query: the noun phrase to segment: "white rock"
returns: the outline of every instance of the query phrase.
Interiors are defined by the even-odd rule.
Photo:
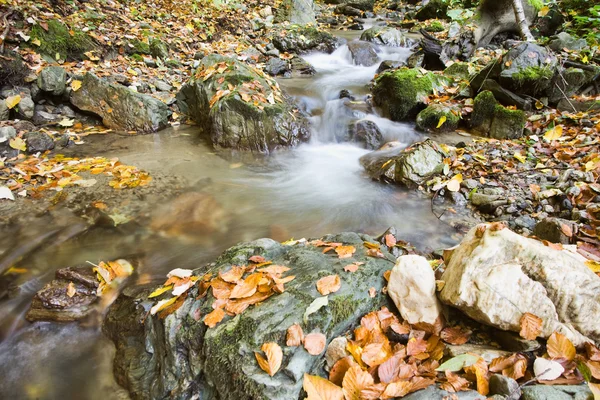
[[[483,224],[472,229],[446,261],[446,269],[441,279],[446,283],[439,294],[440,300],[461,310],[475,320],[505,330],[519,332],[521,316],[528,311],[544,320],[540,337],[548,338],[555,330],[562,333],[577,346],[589,340],[600,342],[600,279],[580,260],[567,251],[555,250],[538,241],[523,237],[507,229],[494,229],[494,225]]]
[[[329,371],[337,361],[351,354],[346,349],[348,342],[346,338],[342,336],[333,339],[328,346],[326,352],[325,356],[326,362],[326,370]]]
[[[435,293],[436,285],[434,272],[429,263],[424,257],[415,255],[407,255],[399,257],[391,273],[388,285],[388,292],[403,318],[411,324],[426,323],[426,324],[435,325],[441,321],[441,305],[437,298]]]
[[[562,365],[555,361],[542,358],[536,358],[533,366],[534,372],[535,377],[539,380],[552,380],[556,379],[561,376],[564,371],[564,367]]]

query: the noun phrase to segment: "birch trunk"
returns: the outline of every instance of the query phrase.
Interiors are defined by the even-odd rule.
[[[535,40],[529,28],[528,22],[523,7],[522,0],[512,0],[512,4],[514,11],[516,20],[520,31],[522,36],[526,40],[531,42],[535,41]]]

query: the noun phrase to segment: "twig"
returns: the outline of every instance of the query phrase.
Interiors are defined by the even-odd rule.
[[[11,7],[7,12],[2,15],[3,22],[5,27],[3,32],[1,36],[0,37],[1,42],[2,42],[0,46],[0,53],[4,54],[4,45],[10,29],[10,25],[8,19],[8,18],[14,11]]]

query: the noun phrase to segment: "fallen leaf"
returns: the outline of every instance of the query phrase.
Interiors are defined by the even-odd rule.
[[[521,163],[525,163],[527,158],[519,152],[516,152],[513,154],[514,158],[515,158],[521,162]]]
[[[385,241],[386,246],[391,247],[395,246],[397,242],[397,241],[393,234],[390,233],[390,234],[385,235],[384,239]]]
[[[280,369],[283,357],[283,353],[281,347],[277,343],[271,342],[262,344],[261,350],[266,354],[266,359],[259,353],[255,351],[255,356],[260,367],[264,371],[271,376],[274,376],[277,372]]]
[[[588,386],[592,393],[593,393],[594,399],[595,400],[600,400],[600,383],[596,383],[588,382]]]
[[[173,285],[166,285],[168,286],[164,286],[160,287],[152,292],[149,296],[148,294],[148,298],[152,298],[157,297],[166,292],[170,291],[173,287]]]
[[[543,380],[552,380],[556,379],[562,375],[565,370],[563,366],[559,363],[555,361],[537,357],[534,363],[533,368],[536,379],[540,381]]]
[[[563,132],[563,128],[561,125],[557,125],[547,131],[544,135],[544,139],[548,140],[546,141],[551,141],[556,140],[562,136]]]
[[[465,331],[458,327],[445,327],[440,333],[441,339],[450,344],[455,345],[460,345],[464,344],[468,341],[470,337],[472,332],[468,331]]]
[[[167,277],[170,277],[174,276],[180,278],[192,277],[191,276],[193,272],[193,271],[189,269],[184,269],[178,268],[171,270],[167,275]]]
[[[237,283],[242,277],[245,271],[245,267],[236,266],[232,266],[231,269],[224,273],[220,272],[219,273],[219,277],[224,281],[230,283]]]
[[[550,337],[547,342],[547,351],[551,358],[563,358],[569,361],[571,361],[575,358],[576,350],[571,341],[565,336],[555,331]]]
[[[205,316],[204,321],[204,322],[209,328],[213,328],[214,327],[224,319],[225,313],[222,308],[217,308]]]
[[[81,88],[82,82],[79,80],[73,80],[70,85],[72,89],[75,93],[77,91]]]
[[[373,287],[372,286],[369,290],[369,297],[373,298],[376,297],[377,293],[377,290]]]
[[[388,340],[376,343],[370,343],[365,346],[361,355],[361,360],[367,365],[371,367],[377,366],[383,363],[392,356],[392,350]]]
[[[354,366],[347,371],[344,377],[342,387],[344,396],[346,400],[362,400],[361,391],[373,385],[374,383],[373,377],[359,366]]]
[[[294,324],[288,328],[286,335],[286,346],[293,347],[299,346],[303,343],[304,336],[302,328],[299,324]]]
[[[257,288],[259,283],[263,277],[262,273],[253,273],[237,284],[233,289],[229,298],[234,299],[249,297],[256,293]]]
[[[344,400],[344,392],[340,387],[321,377],[307,374],[305,372],[303,382],[303,389],[307,394],[307,398],[304,400]]]
[[[335,248],[335,251],[340,259],[349,258],[354,254],[356,250],[354,246],[339,246]]]
[[[321,308],[328,305],[328,296],[323,296],[325,297],[320,297],[315,299],[307,308],[303,316],[303,320],[305,324],[308,322],[308,317],[312,314],[316,312]]]
[[[17,150],[24,151],[26,150],[26,146],[25,142],[22,138],[18,137],[13,137],[15,138],[10,139],[9,144],[10,147]]]
[[[397,381],[399,382],[394,382],[387,385],[382,397],[384,399],[390,399],[398,397],[403,397],[409,393],[410,393],[413,386],[410,381]]]
[[[443,116],[441,116],[436,127],[436,129],[438,129],[446,122],[447,118],[444,114]]]
[[[5,103],[9,110],[13,108],[20,103],[21,99],[21,96],[19,95],[13,95],[15,96],[10,96],[5,99]]]
[[[0,199],[16,200],[11,190],[6,186],[0,186]]]
[[[446,186],[450,192],[458,192],[460,189],[460,184],[462,183],[463,179],[462,174],[458,174],[453,177],[453,178],[449,180]]]
[[[388,383],[392,382],[398,375],[401,366],[406,365],[404,361],[405,352],[398,352],[379,365],[378,371],[378,375],[381,382]]]
[[[69,298],[72,298],[76,293],[76,289],[73,282],[69,282],[66,293]]]
[[[440,385],[440,388],[449,392],[455,392],[467,390],[469,389],[469,384],[470,384],[468,380],[458,375],[453,373],[446,369],[445,373],[446,377],[446,381]]]
[[[333,293],[337,292],[341,287],[341,283],[340,279],[338,275],[330,275],[322,278],[317,281],[316,285],[318,290],[320,294],[324,296]]]
[[[356,264],[349,264],[344,267],[344,271],[348,272],[352,272],[352,273],[357,271],[359,266]]]
[[[440,365],[435,371],[446,371],[457,372],[461,370],[466,366],[469,366],[475,363],[479,360],[480,356],[474,354],[466,353],[454,357]]]
[[[523,338],[527,340],[535,340],[539,335],[541,333],[543,320],[535,315],[530,313],[524,313],[520,320],[520,325],[521,329],[519,334]]]
[[[257,263],[261,263],[266,262],[266,260],[263,256],[257,255],[253,256],[252,255],[249,259],[250,262]]]
[[[321,333],[310,333],[304,337],[303,343],[305,348],[309,354],[316,356],[321,354],[325,350],[326,340],[326,336]]]
[[[151,315],[155,315],[156,313],[173,304],[174,304],[178,297],[171,297],[173,298],[162,300],[161,300],[151,308],[151,312],[150,310]]]

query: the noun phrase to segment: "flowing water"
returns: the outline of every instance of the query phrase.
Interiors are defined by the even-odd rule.
[[[351,144],[336,142],[352,120],[369,119],[378,125],[387,141],[399,141],[407,145],[421,138],[411,125],[392,122],[363,107],[347,107],[347,100],[339,100],[340,89],[350,90],[359,101],[368,93],[368,86],[378,67],[354,66],[347,46],[342,46],[332,54],[314,53],[305,57],[318,71],[312,78],[281,80],[281,85],[294,95],[311,116],[313,135],[311,142],[289,151],[282,151],[267,158],[252,159],[224,157],[199,139],[196,128],[169,129],[154,135],[131,137],[87,137],[88,143],[73,152],[113,157],[146,170],[156,177],[178,176],[190,186],[184,190],[200,191],[215,200],[204,210],[218,226],[194,235],[188,232],[167,236],[155,234],[141,223],[121,229],[93,228],[71,239],[56,241],[56,245],[37,248],[16,264],[30,271],[15,282],[10,296],[0,301],[0,398],[23,399],[120,399],[128,396],[113,380],[111,365],[114,349],[97,327],[83,327],[77,324],[29,323],[23,318],[33,294],[52,278],[57,268],[134,255],[141,260],[139,274],[159,283],[171,268],[198,268],[234,243],[270,236],[277,240],[306,237],[318,237],[330,232],[353,231],[380,234],[391,225],[397,228],[399,238],[409,241],[421,249],[436,249],[454,244],[458,239],[451,228],[441,222],[431,213],[429,200],[399,189],[373,182],[364,173],[358,159],[368,151]],[[137,199],[147,212],[169,215],[169,203],[152,204],[152,199]],[[409,57],[409,49],[381,49],[380,59],[401,60]],[[36,238],[47,232],[55,224],[41,218],[27,229]],[[16,244],[4,245],[0,239],[0,253],[16,251]],[[357,33],[344,32],[346,39],[354,40]],[[155,178],[154,185],[168,187]]]

